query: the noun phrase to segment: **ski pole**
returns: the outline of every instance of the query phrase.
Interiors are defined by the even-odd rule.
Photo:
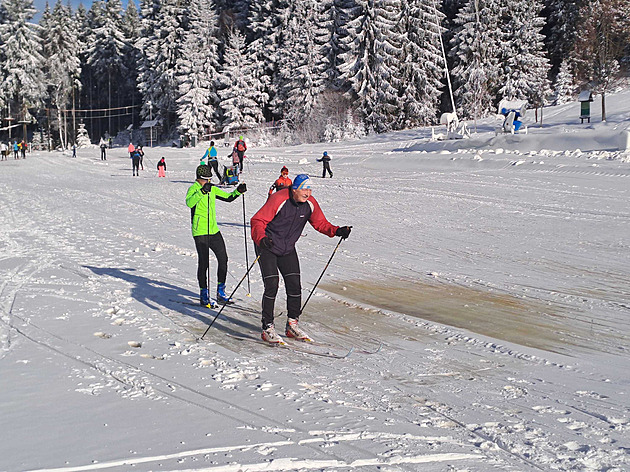
[[[233,297],[236,291],[244,280],[246,276],[248,276],[253,267],[256,263],[260,257],[260,254],[253,262],[249,267],[246,273],[239,282],[236,286],[233,291],[228,298],[228,300]],[[203,339],[211,327],[223,310],[228,303],[226,301],[217,313],[203,334],[200,339]]]
[[[210,193],[208,193],[207,200],[207,231],[206,240],[208,252],[208,261],[207,280],[208,298],[210,299],[209,291],[210,289],[210,281],[211,277],[210,272],[210,235],[209,231],[210,227]]]
[[[300,313],[301,314],[309,301],[319,283],[328,267],[334,256],[341,243],[343,240],[343,238],[340,238],[339,242],[338,242],[321,274],[319,277],[307,299],[301,308]]]
[[[243,212],[243,220],[244,238],[245,248],[246,266],[249,266],[248,257],[247,233],[246,218],[245,203],[245,199],[244,194],[242,194]],[[247,278],[248,291],[247,296],[251,298],[250,287],[250,280],[249,275],[248,273]]]

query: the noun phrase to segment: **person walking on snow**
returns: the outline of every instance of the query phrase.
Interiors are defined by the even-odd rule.
[[[295,245],[308,221],[317,231],[330,237],[339,236],[345,239],[350,235],[351,226],[340,227],[331,224],[325,217],[318,203],[312,195],[309,176],[305,174],[298,174],[290,187],[279,191],[273,194],[251,219],[251,235],[254,242],[264,285],[264,293],[262,303],[262,339],[272,344],[283,343],[282,338],[276,333],[274,325],[274,308],[279,282],[278,270],[283,278],[286,291],[288,317],[285,329],[286,336],[302,340],[311,339],[298,325],[301,307],[301,293],[300,266]]]
[[[128,151],[131,159],[132,157],[133,159],[133,154],[135,150],[135,148],[131,141],[128,147]]]
[[[279,178],[272,185],[269,190],[268,196],[270,196],[276,191],[282,190],[284,188],[289,188],[292,184],[292,180],[288,176],[289,172],[286,166],[283,166],[281,170],[281,174]]]
[[[76,152],[77,147],[76,144],[73,144],[72,147],[72,158],[76,158],[77,157]]]
[[[204,160],[207,156],[207,165],[212,167],[217,178],[222,179],[219,173],[218,164],[218,154],[214,141],[210,141],[210,147],[206,151],[201,159],[202,165]]]
[[[7,160],[8,151],[8,147],[6,143],[2,142],[1,144],[0,142],[0,152],[1,160]]]
[[[133,176],[139,176],[139,171],[140,161],[141,157],[137,149],[131,153],[132,164],[132,168]]]
[[[18,152],[19,154],[19,148],[18,144],[16,140],[14,140],[13,147],[14,155],[14,159],[19,159]]]
[[[239,172],[243,172],[243,164],[244,154],[247,149],[247,146],[243,137],[244,136],[239,136],[239,139],[235,142],[234,149],[236,151],[238,158],[239,168]]]
[[[196,181],[189,187],[186,197],[186,204],[191,210],[191,222],[192,232],[198,256],[198,262],[197,277],[200,289],[200,305],[207,306],[211,304],[208,287],[209,277],[209,251],[212,250],[218,261],[217,274],[217,289],[216,296],[219,303],[231,303],[225,292],[225,283],[227,274],[228,258],[225,243],[217,225],[215,205],[217,199],[222,201],[231,202],[247,191],[246,183],[240,183],[234,192],[228,193],[211,183],[211,168],[205,165],[199,165],[196,170]]]
[[[20,144],[21,154],[22,158],[25,159],[26,159],[26,155],[27,145],[26,141],[23,139]]]
[[[322,157],[316,160],[323,163],[323,169],[322,178],[325,178],[327,171],[332,179],[333,175],[333,174],[330,167],[330,162],[331,158],[326,151],[324,151]]]
[[[165,159],[166,158],[162,157],[161,158],[157,165],[158,175],[158,177],[166,177],[165,170],[166,172],[166,166]]]
[[[105,141],[103,140],[102,139],[100,144],[101,156],[101,160],[106,160],[106,153],[107,145]]]
[[[234,147],[232,154],[231,153],[232,162],[232,166],[235,167],[237,175],[239,172],[240,174],[240,170],[239,166],[240,160],[237,152],[235,148]]]
[[[144,155],[143,148],[142,146],[137,146],[136,150],[138,153],[140,157],[140,166],[141,170],[144,170],[143,165],[143,159]]]

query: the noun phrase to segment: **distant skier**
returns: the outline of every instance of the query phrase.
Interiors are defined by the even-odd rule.
[[[73,144],[72,147],[72,158],[76,158],[77,156],[76,151],[77,147],[76,144]]]
[[[161,158],[157,165],[158,175],[158,177],[166,177],[166,166],[165,159],[166,158],[162,157]]]
[[[234,149],[236,151],[238,158],[238,163],[240,168],[239,171],[242,172],[243,170],[243,164],[244,154],[247,149],[247,145],[246,144],[243,136],[239,136],[239,139],[235,142]]]
[[[232,161],[232,165],[236,170],[236,174],[240,173],[239,164],[240,164],[240,160],[237,152],[235,148],[234,148],[232,153],[231,155]]]
[[[331,158],[326,151],[324,151],[322,157],[316,160],[323,163],[323,169],[322,178],[325,178],[326,174],[327,171],[332,179],[333,175],[333,174],[331,170],[330,165]]]
[[[203,165],[199,165],[196,170],[196,181],[189,187],[186,197],[186,204],[191,210],[192,233],[198,256],[198,263],[197,276],[200,289],[200,304],[206,306],[211,304],[208,287],[209,277],[209,251],[212,250],[218,261],[217,274],[217,301],[222,304],[231,302],[225,292],[225,284],[227,273],[228,258],[225,243],[217,225],[215,205],[217,199],[222,201],[231,202],[247,191],[246,184],[242,183],[232,192],[228,193],[218,187],[213,185],[210,181],[212,174],[210,167]]]
[[[351,226],[340,227],[331,224],[325,217],[317,201],[312,196],[309,175],[299,173],[294,180],[291,187],[279,191],[273,194],[251,219],[251,233],[255,246],[264,285],[264,292],[262,302],[262,339],[273,344],[283,343],[282,338],[276,333],[274,325],[274,306],[279,284],[278,270],[282,275],[286,291],[288,316],[285,333],[288,337],[304,340],[311,339],[297,324],[301,313],[301,293],[300,266],[295,245],[302,233],[307,221],[318,231],[330,237],[340,236],[344,239],[350,235]]]
[[[103,139],[100,144],[101,155],[100,156],[101,160],[106,160],[106,153],[107,145],[105,141]]]
[[[139,176],[139,169],[141,157],[137,149],[131,153],[132,164],[132,168],[133,176]]]
[[[18,144],[16,140],[14,140],[13,147],[14,155],[14,159],[19,159],[19,148]]]
[[[279,178],[272,185],[269,190],[268,196],[270,196],[275,192],[273,191],[278,191],[291,186],[293,181],[287,176],[289,172],[286,166],[283,166],[281,170],[281,174]]]
[[[26,159],[26,154],[27,146],[28,146],[24,139],[23,139],[20,144],[21,154],[22,158],[25,159]]]
[[[140,157],[140,166],[141,170],[144,170],[143,166],[143,162],[144,154],[143,148],[140,144],[140,146],[137,146],[136,150],[138,153]]]
[[[133,159],[133,154],[135,150],[135,148],[131,141],[128,147],[128,151],[131,159],[132,157]]]
[[[207,156],[207,165],[212,167],[214,171],[215,175],[218,179],[222,179],[219,173],[218,164],[218,154],[214,141],[210,141],[210,147],[206,151],[201,159],[202,163],[203,163],[204,158],[205,160]]]
[[[5,142],[1,142],[3,143],[0,143],[0,150],[1,160],[7,160],[8,151],[8,147],[6,143]]]

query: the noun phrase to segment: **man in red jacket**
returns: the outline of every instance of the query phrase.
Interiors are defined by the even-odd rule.
[[[301,307],[301,286],[299,261],[295,245],[308,221],[316,230],[331,237],[339,236],[346,240],[352,230],[350,226],[334,226],[326,219],[318,203],[312,195],[309,175],[301,174],[295,178],[291,187],[275,192],[251,219],[251,232],[255,245],[264,284],[264,294],[262,304],[262,339],[270,343],[283,343],[282,339],[276,332],[274,326],[274,306],[279,283],[278,270],[282,275],[286,289],[288,318],[285,331],[286,336],[302,340],[310,340],[309,336],[298,326]]]
[[[239,173],[243,171],[243,164],[244,154],[247,149],[247,145],[246,144],[243,136],[239,136],[239,139],[235,143],[233,150],[233,153],[236,152],[236,157],[238,157],[239,169]],[[233,159],[234,161],[234,154]]]

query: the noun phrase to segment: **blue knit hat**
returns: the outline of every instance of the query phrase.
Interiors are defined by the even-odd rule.
[[[311,187],[311,182],[309,176],[306,174],[298,174],[293,181],[292,188],[295,189],[310,189]]]

